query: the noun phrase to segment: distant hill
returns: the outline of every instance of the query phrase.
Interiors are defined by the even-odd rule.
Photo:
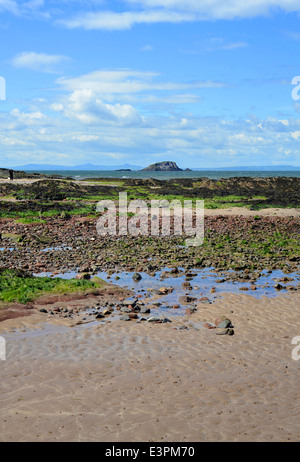
[[[70,166],[49,164],[28,164],[19,166],[11,167],[15,170],[24,171],[79,171],[113,171],[117,170],[122,171],[136,170],[151,171],[181,171],[182,169],[177,166],[175,162],[166,161],[152,164],[145,168],[137,165],[125,164],[113,166],[97,165],[89,163],[74,166]],[[300,166],[278,165],[276,166],[243,166],[221,167],[216,168],[214,167],[193,167],[192,171],[300,171]]]
[[[213,170],[220,171],[298,171],[300,170],[300,166],[278,165],[276,166],[235,166],[229,167],[207,168],[193,168],[193,170],[198,171],[215,171]]]
[[[56,165],[48,164],[28,164],[14,167],[15,170],[32,171],[30,170],[45,171],[63,171],[61,170],[68,171],[98,171],[105,170],[109,171],[120,170],[139,170],[143,167],[135,165],[125,164],[114,166],[95,165],[90,163],[80,165],[72,166]]]
[[[179,168],[175,162],[171,161],[162,161],[164,162],[160,162],[152,164],[147,167],[142,169],[142,171],[181,171],[183,170]]]

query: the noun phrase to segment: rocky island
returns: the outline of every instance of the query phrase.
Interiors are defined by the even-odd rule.
[[[175,162],[171,161],[164,161],[162,162],[154,163],[143,169],[141,170],[144,171],[181,171],[183,170],[179,168]]]

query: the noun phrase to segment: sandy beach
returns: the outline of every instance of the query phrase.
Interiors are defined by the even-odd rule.
[[[2,221],[2,257],[5,267],[52,272],[52,277],[63,269],[67,273],[103,271],[113,275],[106,293],[81,298],[71,297],[37,301],[28,305],[16,304],[2,307],[0,334],[6,345],[6,359],[0,361],[1,373],[0,442],[57,441],[90,442],[187,442],[300,441],[299,401],[300,397],[299,381],[300,353],[292,340],[300,335],[300,300],[297,246],[299,208],[264,208],[259,210],[237,207],[221,209],[205,209],[208,227],[215,230],[215,236],[230,235],[236,247],[223,247],[217,255],[217,246],[213,247],[200,260],[201,254],[185,254],[180,246],[164,243],[163,252],[152,243],[152,247],[137,247],[140,257],[136,260],[134,240],[131,246],[117,247],[119,241],[99,240],[96,235],[94,221],[85,217],[53,218],[40,224],[24,225],[9,218]],[[175,309],[169,310],[171,322],[142,322],[140,314],[124,322],[117,311],[117,301],[134,295],[148,303],[158,300],[154,290],[152,298],[146,298],[147,286],[142,290],[132,282],[132,273],[137,270],[144,275],[141,284],[152,285],[153,290],[172,283],[172,278],[161,279],[167,263],[176,260],[179,266],[183,265],[174,293],[196,295],[196,312],[184,302],[178,317]],[[244,254],[235,253],[249,242],[255,244],[259,232],[265,240],[273,238],[273,229],[282,233],[286,231],[293,240],[274,243],[275,252],[265,253],[259,249],[253,254],[251,245],[244,248]],[[86,305],[94,306],[98,299],[102,310],[116,300],[115,310],[108,316],[85,318],[80,309]],[[200,280],[206,269],[230,258],[235,272],[219,268],[209,279]],[[233,327],[233,335],[217,335],[225,332],[216,326],[222,317],[229,319]],[[282,263],[295,276],[284,278],[277,275]],[[270,282],[260,280],[262,268],[270,273]],[[115,284],[126,275],[130,285]],[[59,304],[61,311],[54,316],[49,312]],[[188,286],[190,281],[199,287],[193,293]],[[47,242],[34,239],[35,235],[48,238]],[[208,296],[207,303],[201,302],[203,295]],[[73,315],[63,316],[64,309]],[[261,216],[258,226],[255,216]],[[232,284],[232,292],[227,288]]]
[[[300,442],[300,72],[296,59],[300,51],[300,0],[201,1],[163,0],[85,1],[0,0],[2,45],[3,53],[0,85],[0,443],[59,442],[98,442],[98,457],[125,457],[144,462],[147,457],[206,457],[203,443]],[[224,459],[226,446],[213,444],[213,449],[220,447]],[[171,451],[148,451],[152,447]]]
[[[122,442],[269,441],[298,441],[300,437],[299,404],[299,361],[292,359],[292,338],[300,334],[299,312],[300,294],[295,293],[271,298],[263,297],[258,300],[249,295],[227,295],[210,305],[206,305],[191,316],[186,316],[171,323],[158,324],[115,321],[74,326],[61,322],[44,323],[40,312],[25,318],[7,320],[0,324],[0,334],[6,339],[7,361],[1,361],[1,441],[85,441]],[[216,335],[217,329],[198,328],[202,321],[212,323],[220,314],[230,318],[234,327],[234,335]],[[181,325],[190,328],[178,329]]]

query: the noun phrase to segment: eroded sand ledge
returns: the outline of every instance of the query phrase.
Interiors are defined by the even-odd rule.
[[[119,322],[71,327],[60,324],[42,327],[40,313],[25,318],[8,320],[0,324],[1,332],[7,343],[7,360],[1,362],[1,384],[0,441],[151,441],[155,442],[220,441],[297,441],[300,437],[299,404],[299,362],[292,359],[292,338],[300,334],[300,294],[295,293],[269,298],[255,299],[248,295],[227,295],[177,323],[158,324],[127,322]],[[216,330],[200,329],[178,330],[173,328],[191,321],[212,321],[221,314],[231,318],[236,335],[216,335]]]

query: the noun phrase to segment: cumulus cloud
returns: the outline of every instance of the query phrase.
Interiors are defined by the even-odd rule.
[[[101,123],[115,123],[123,125],[137,125],[142,123],[142,118],[133,106],[126,104],[108,104],[99,99],[95,93],[90,89],[80,89],[73,92],[68,96],[63,104],[61,103],[53,104],[52,109],[63,113],[69,118],[77,120],[85,124],[90,125]]]
[[[300,119],[269,117],[265,118],[251,117],[245,120],[239,119],[226,120],[219,117],[203,117],[179,112],[168,116],[158,115],[140,115],[133,106],[124,104],[107,104],[90,90],[76,90],[59,102],[52,105],[52,112],[47,115],[41,111],[22,111],[15,109],[8,113],[0,113],[0,149],[3,145],[4,158],[18,159],[30,151],[31,161],[35,158],[40,162],[39,155],[43,155],[48,162],[57,163],[61,150],[67,163],[74,164],[74,157],[79,163],[88,157],[90,162],[97,163],[97,158],[111,158],[113,152],[117,158],[124,158],[128,162],[136,163],[137,156],[143,156],[143,161],[149,163],[169,157],[183,167],[205,167],[215,165],[237,165],[242,163],[246,165],[278,163],[299,163],[300,153],[299,143],[300,131]],[[81,150],[84,142],[85,149]]]

